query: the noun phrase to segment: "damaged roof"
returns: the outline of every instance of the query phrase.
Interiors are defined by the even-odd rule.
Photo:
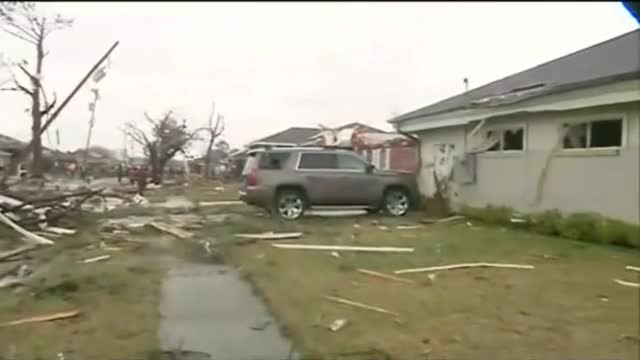
[[[21,149],[26,146],[26,144],[14,138],[4,135],[0,134],[0,150],[17,150]]]
[[[640,28],[633,31],[526,70],[458,95],[394,118],[388,121],[393,123],[447,112],[464,108],[495,106],[510,104],[534,97],[618,80],[640,78]]]
[[[308,141],[308,139],[322,131],[318,128],[292,127],[284,130],[261,139],[252,142],[251,144],[260,143],[272,143],[293,144],[297,144],[302,143]]]

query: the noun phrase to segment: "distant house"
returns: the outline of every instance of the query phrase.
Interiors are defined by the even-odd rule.
[[[439,175],[452,176],[449,195],[454,208],[463,204],[482,206],[489,204],[510,206],[522,212],[556,209],[566,212],[594,212],[635,223],[640,223],[640,147],[640,29],[617,37],[389,120],[399,132],[414,134],[419,138],[422,164],[420,171],[420,188],[425,195],[432,196],[436,191],[433,173],[441,170]]]
[[[18,175],[19,169],[23,169],[26,165],[24,163],[20,164],[16,167],[10,169],[9,167],[11,162],[14,158],[27,144],[16,139],[5,135],[0,134],[0,172],[4,173],[4,172],[8,171],[12,175]]]

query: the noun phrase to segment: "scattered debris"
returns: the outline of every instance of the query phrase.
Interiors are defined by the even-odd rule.
[[[621,334],[619,338],[620,340],[633,341],[640,343],[640,336],[636,335]]]
[[[326,294],[325,299],[333,301],[339,303],[365,309],[372,311],[386,314],[398,317],[401,315],[399,313],[388,310],[381,308],[368,305],[341,298],[327,295]]]
[[[22,235],[31,242],[35,244],[47,245],[51,245],[55,244],[54,242],[41,236],[35,234],[26,230],[15,223],[7,217],[2,213],[0,213],[0,221],[6,224],[13,229]]]
[[[145,206],[149,205],[149,201],[143,196],[139,194],[136,194],[132,199],[132,201],[133,203],[141,206]]]
[[[487,263],[482,263],[471,263],[457,264],[441,266],[428,267],[424,268],[418,268],[398,270],[394,271],[395,274],[411,273],[420,272],[432,272],[437,271],[458,269],[467,268],[487,267],[500,268],[527,269],[534,269],[534,266],[530,265],[505,264]]]
[[[527,221],[526,219],[516,218],[511,218],[510,221],[512,223],[526,223]]]
[[[609,300],[610,299],[606,296],[602,295],[599,296],[600,301],[604,302],[608,302]]]
[[[329,325],[329,329],[334,332],[336,332],[340,330],[345,327],[348,323],[349,322],[345,319],[336,319]]]
[[[11,258],[18,255],[34,250],[37,247],[34,245],[26,245],[13,250],[11,250],[0,253],[0,261]]]
[[[624,269],[631,271],[635,271],[640,272],[640,267],[630,266],[626,266],[626,268]]]
[[[436,223],[442,223],[459,220],[464,220],[464,216],[456,215],[457,216],[452,216],[450,217],[437,220]]]
[[[397,228],[395,229],[402,230],[412,230],[419,229],[423,227],[422,225],[400,225],[395,227]]]
[[[80,311],[74,310],[75,311],[62,312],[45,315],[41,316],[37,316],[16,320],[3,323],[0,323],[0,327],[14,326],[27,323],[44,322],[72,318],[78,316],[80,313]]]
[[[224,187],[214,187],[214,190],[217,191],[224,191]]]
[[[111,258],[111,255],[102,255],[104,256],[100,256],[83,260],[82,262],[86,264],[95,262],[107,260],[107,259]]]
[[[280,233],[266,232],[261,234],[235,234],[236,237],[248,239],[269,240],[273,240],[292,239],[299,238],[304,234],[300,232],[290,233]]]
[[[200,207],[215,206],[234,205],[240,205],[244,203],[241,201],[205,201],[197,203]]]
[[[361,226],[358,224],[356,223],[352,225],[354,226],[352,227],[356,228],[360,228]]]
[[[625,281],[618,279],[613,279],[613,281],[621,285],[629,287],[640,288],[640,283],[637,283]]]
[[[336,258],[340,258],[341,257],[339,253],[334,251],[330,253],[331,255],[332,256]]]
[[[43,230],[59,235],[72,235],[76,234],[77,231],[72,229],[68,229],[56,227],[44,226]]]
[[[163,232],[165,232],[178,238],[183,240],[192,238],[195,235],[192,233],[162,222],[150,222],[149,225]]]
[[[429,275],[427,276],[430,281],[430,282],[434,283],[437,277],[437,273],[429,273],[431,274],[427,274]]]
[[[386,226],[378,226],[378,229],[384,231],[388,230],[390,229]]]
[[[360,273],[371,276],[384,279],[401,282],[411,284],[416,283],[412,280],[406,279],[374,271],[363,269],[356,270]]]
[[[254,325],[250,327],[252,330],[261,331],[265,330],[272,322],[271,320],[266,320],[258,324]]]
[[[297,244],[272,244],[273,247],[288,249],[315,250],[353,251],[372,252],[413,252],[415,248],[389,247],[383,247],[361,246],[348,246],[326,245],[319,245]]]

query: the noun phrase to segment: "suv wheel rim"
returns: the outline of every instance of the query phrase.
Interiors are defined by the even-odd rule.
[[[300,216],[302,212],[303,208],[303,204],[301,199],[297,196],[289,195],[291,196],[286,196],[280,199],[278,209],[281,216],[288,219],[294,219]]]
[[[407,212],[409,205],[409,201],[406,195],[400,192],[393,192],[388,195],[387,200],[386,207],[390,214],[397,216],[403,215]]]

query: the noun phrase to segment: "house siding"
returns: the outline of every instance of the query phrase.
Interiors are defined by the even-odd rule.
[[[487,126],[498,123],[502,125],[520,125],[525,127],[525,150],[517,153],[484,153],[477,155],[475,181],[469,181],[460,167],[456,166],[450,195],[454,209],[465,203],[473,206],[504,205],[525,212],[532,212],[555,209],[565,212],[597,212],[604,215],[635,223],[640,223],[640,146],[640,102],[588,108],[563,112],[552,112],[512,116],[499,120],[488,121]],[[549,167],[540,203],[534,204],[538,179],[548,156],[558,137],[559,127],[564,121],[589,120],[606,115],[623,115],[625,128],[623,146],[617,151],[583,150],[571,152],[561,151],[553,157]],[[420,189],[426,195],[433,195],[434,187],[431,172],[433,153],[431,149],[437,143],[455,144],[454,153],[458,160],[464,158],[465,136],[472,130],[472,126],[456,126],[431,130],[420,133],[422,145],[423,167],[420,172]]]

